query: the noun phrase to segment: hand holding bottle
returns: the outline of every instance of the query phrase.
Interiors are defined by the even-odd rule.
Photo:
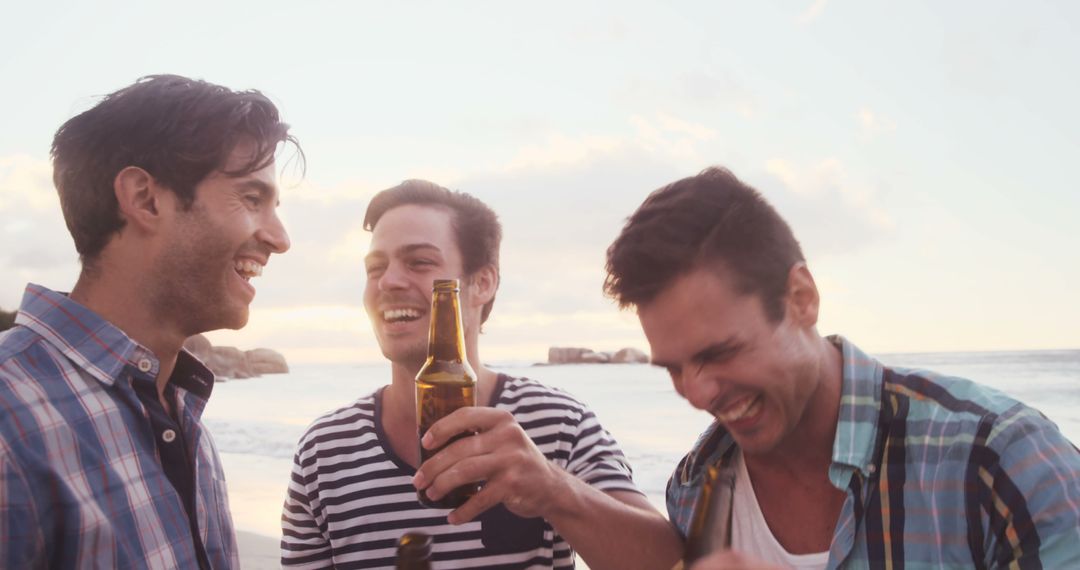
[[[453,412],[430,427],[421,442],[422,448],[435,449],[447,444],[460,433],[475,432],[475,436],[454,441],[422,464],[414,480],[414,486],[435,501],[453,489],[465,484],[484,481],[482,489],[465,504],[450,514],[449,521],[453,524],[468,522],[492,506],[502,503],[514,514],[526,518],[545,516],[547,509],[555,504],[555,498],[566,489],[565,480],[569,475],[548,461],[509,412],[490,407],[466,407]]]

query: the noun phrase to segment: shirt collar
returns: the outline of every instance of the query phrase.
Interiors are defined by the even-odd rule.
[[[138,344],[119,329],[86,307],[71,299],[67,295],[30,282],[26,288],[15,322],[31,329],[90,375],[110,387],[127,367],[132,367],[136,372],[153,380],[159,371],[159,359],[148,349]],[[213,386],[214,376],[206,366],[183,349],[178,356],[177,364],[171,379],[181,387],[204,399],[208,397]]]
[[[842,383],[836,433],[833,446],[833,463],[830,467],[830,477],[837,488],[847,488],[852,469],[862,471],[864,475],[870,475],[874,471],[873,460],[878,431],[878,424],[881,407],[881,392],[884,370],[880,362],[865,353],[845,338],[835,334],[827,339],[842,351]]]

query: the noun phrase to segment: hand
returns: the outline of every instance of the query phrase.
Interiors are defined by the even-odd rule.
[[[551,505],[567,474],[548,461],[509,412],[489,407],[468,407],[459,409],[429,427],[421,443],[425,449],[437,449],[461,432],[476,432],[475,436],[461,438],[421,464],[412,482],[418,490],[425,490],[429,499],[438,500],[457,487],[468,483],[486,481],[481,491],[448,516],[450,524],[466,523],[501,501],[514,514],[527,518],[544,516],[545,508]]]
[[[732,550],[722,550],[711,554],[699,560],[692,565],[688,570],[735,570],[748,569],[759,570],[782,570],[780,567],[774,566]]]

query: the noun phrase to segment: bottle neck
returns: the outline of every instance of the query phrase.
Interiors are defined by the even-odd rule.
[[[458,295],[456,291],[437,291],[433,293],[428,348],[428,357],[435,360],[459,362],[465,362],[466,356],[463,329]]]

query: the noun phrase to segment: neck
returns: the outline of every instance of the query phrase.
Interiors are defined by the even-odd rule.
[[[70,294],[70,298],[88,308],[118,328],[134,341],[150,350],[159,361],[159,372],[156,382],[158,393],[162,394],[174,368],[178,354],[187,336],[157,310],[147,296],[148,285],[138,272],[127,271],[125,264],[113,264],[103,256],[98,262],[98,270],[91,276],[84,269]]]

